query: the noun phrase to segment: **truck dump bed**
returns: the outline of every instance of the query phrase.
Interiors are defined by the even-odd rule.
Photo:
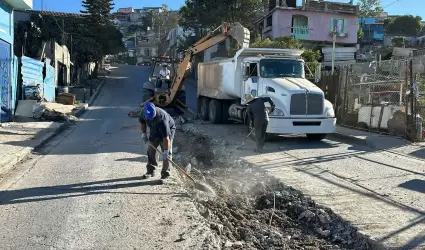
[[[198,66],[198,96],[204,96],[217,99],[234,99],[239,97],[240,90],[240,86],[236,85],[237,80],[236,78],[241,76],[239,67],[236,67],[236,63],[232,62],[233,58],[218,61],[214,61],[205,63],[200,63]]]

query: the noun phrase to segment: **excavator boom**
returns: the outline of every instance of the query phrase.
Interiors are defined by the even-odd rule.
[[[233,37],[243,49],[249,47],[250,33],[248,29],[244,27],[239,23],[229,24],[224,22],[222,25],[211,31],[188,49],[185,53],[184,59],[178,64],[176,73],[172,80],[172,84],[168,93],[155,93],[154,97],[150,98],[148,101],[153,101],[158,106],[165,107],[175,101],[177,93],[180,91],[183,86],[183,82],[191,66],[191,63],[193,56],[223,41],[229,37]],[[187,108],[184,104],[176,100],[179,108],[183,110]],[[139,105],[143,107],[147,101]]]

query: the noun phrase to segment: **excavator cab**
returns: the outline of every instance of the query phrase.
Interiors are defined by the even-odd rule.
[[[180,60],[173,59],[167,56],[162,56],[160,57],[154,57],[152,60],[152,65],[151,72],[149,77],[149,81],[144,83],[142,93],[142,102],[145,102],[156,95],[166,94],[169,93],[170,89],[172,85],[172,80],[174,77],[177,70],[177,66]],[[178,93],[178,100],[182,102],[182,103],[186,103],[186,95],[184,85]],[[170,71],[170,76],[168,79],[160,76],[160,72],[166,64],[168,70]],[[162,107],[168,109],[171,107]]]

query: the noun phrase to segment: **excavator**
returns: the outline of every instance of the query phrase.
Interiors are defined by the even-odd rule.
[[[171,80],[157,78],[156,81],[154,90],[144,92],[145,98],[138,109],[129,113],[128,116],[133,117],[138,117],[145,103],[152,102],[157,106],[163,108],[167,108],[171,107],[179,111],[184,114],[190,113],[196,116],[186,105],[179,96],[180,92],[184,89],[184,82],[190,70],[193,57],[197,54],[202,52],[211,47],[224,41],[229,37],[234,38],[241,47],[245,48],[249,46],[250,34],[248,29],[244,27],[239,23],[235,23],[231,24],[227,23],[223,23],[222,25],[211,31],[188,49],[185,51],[185,55],[182,61],[177,66],[176,72]],[[151,93],[149,98],[146,97],[146,93]]]

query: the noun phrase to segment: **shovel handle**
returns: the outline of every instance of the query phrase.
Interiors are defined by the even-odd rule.
[[[177,164],[171,160],[169,156],[167,156],[167,158],[172,165],[173,165],[179,170],[192,181],[195,182],[195,180],[183,169]],[[162,154],[162,153],[159,149],[154,147],[149,141],[148,144],[148,145],[154,149],[159,153]]]

